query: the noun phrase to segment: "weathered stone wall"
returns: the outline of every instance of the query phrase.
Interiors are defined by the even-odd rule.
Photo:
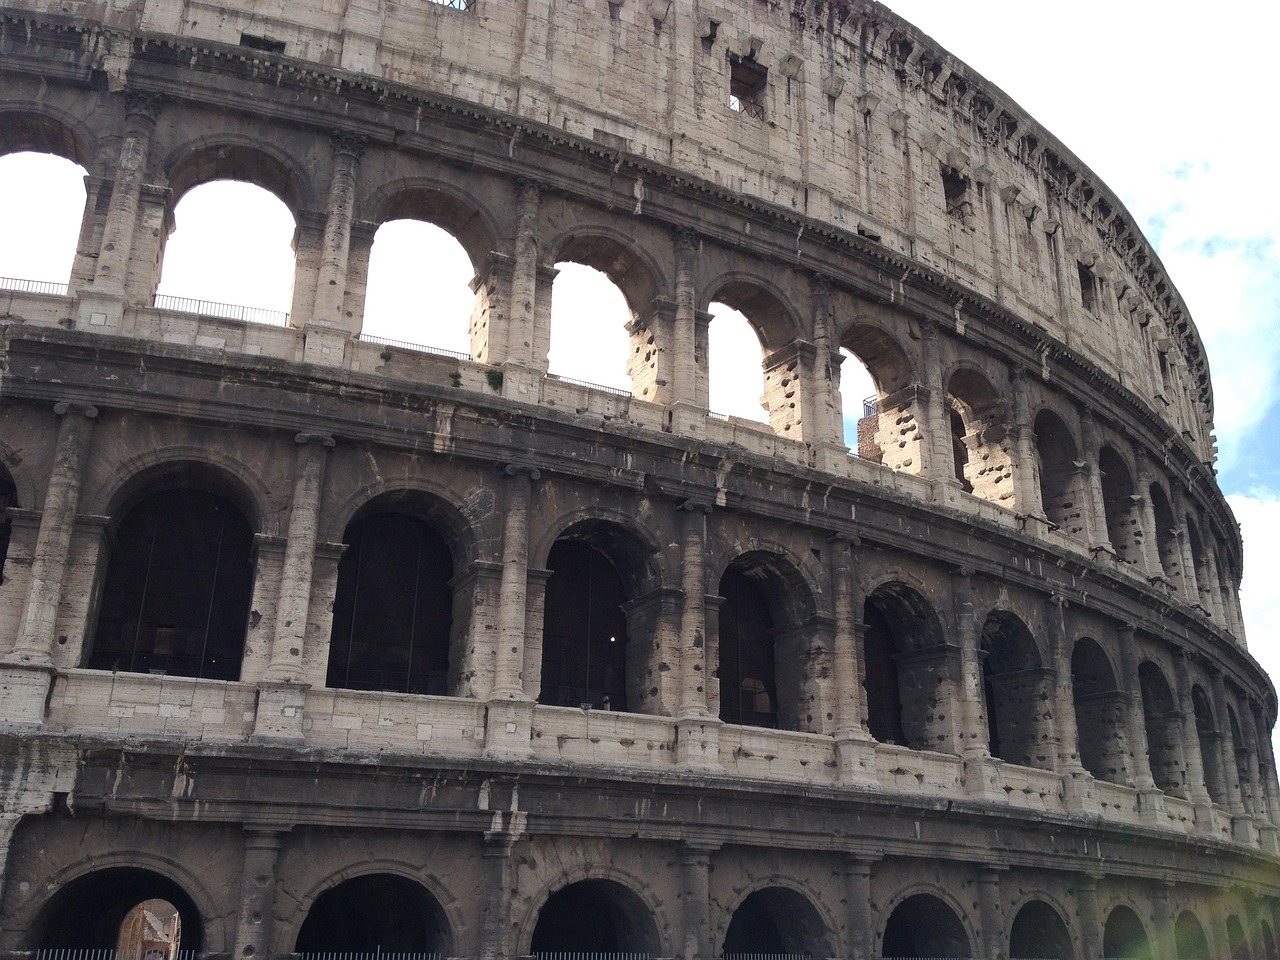
[[[1150,250],[1107,188],[1000,92],[878,5],[477,2],[470,5],[92,5],[7,11],[0,25],[0,150],[38,149],[70,156],[89,170],[89,202],[67,294],[1,292],[0,462],[15,492],[0,601],[0,951],[49,946],[51,917],[97,922],[104,885],[174,896],[205,955],[287,955],[325,894],[360,876],[403,878],[426,899],[446,956],[524,956],[553,897],[582,883],[609,908],[620,948],[691,960],[720,955],[736,914],[773,918],[782,953],[865,958],[900,948],[898,911],[926,901],[966,954],[994,958],[1021,949],[1027,925],[1060,927],[1067,954],[1100,957],[1108,918],[1128,907],[1160,956],[1189,916],[1221,954],[1240,925],[1261,957],[1280,922],[1280,787],[1267,735],[1276,720],[1275,690],[1245,648],[1238,598],[1241,541],[1212,475],[1211,396],[1195,330]],[[92,660],[107,581],[130,510],[176,488],[216,493],[243,516],[254,537],[243,653],[230,679],[131,670]],[[331,685],[341,558],[361,517],[391,509],[432,529],[450,559],[447,667],[440,694]],[[251,180],[281,196],[299,224],[290,324],[280,328],[153,307],[172,205],[190,187],[218,178]],[[471,360],[359,341],[372,235],[399,215],[435,221],[460,239],[476,270]],[[614,567],[625,595],[627,711],[565,704],[544,687],[554,547],[586,542]],[[620,286],[631,310],[630,397],[547,377],[551,284],[561,259],[600,267]],[[707,306],[715,300],[743,310],[761,338],[767,427],[708,412]],[[745,688],[722,674],[734,576],[760,591],[773,667],[751,705],[774,726],[724,721]],[[876,408],[850,457],[839,426],[839,348],[854,352],[876,379]],[[765,68],[763,88],[732,87],[734,57]]]

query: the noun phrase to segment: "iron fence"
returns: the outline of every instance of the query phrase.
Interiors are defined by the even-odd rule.
[[[287,326],[289,316],[288,312],[167,295],[156,295],[153,299],[153,307],[159,309],[251,323],[276,326]]]
[[[627,390],[553,374],[548,374],[548,379],[556,380],[565,383],[596,390],[622,397],[631,398],[631,392]]]
[[[67,296],[69,289],[69,284],[63,283],[16,278],[0,277],[0,289],[26,293],[47,294],[59,296]]]
[[[365,342],[407,350],[414,352],[428,353],[452,358],[464,361],[471,361],[472,357],[470,353],[449,350],[432,346],[370,335],[361,332],[356,338],[361,342]]]

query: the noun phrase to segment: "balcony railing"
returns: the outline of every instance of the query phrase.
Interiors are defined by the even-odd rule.
[[[8,290],[18,292],[64,296],[68,294],[69,284],[63,283],[4,277],[0,277],[0,290]]]
[[[168,295],[156,295],[153,299],[153,306],[157,309],[196,314],[203,316],[274,326],[287,326],[289,317],[288,312],[234,304],[230,304]]]

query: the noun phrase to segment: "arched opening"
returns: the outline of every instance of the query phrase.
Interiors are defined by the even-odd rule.
[[[1228,939],[1228,944],[1231,960],[1252,960],[1244,929],[1239,917],[1233,914],[1228,916],[1225,923]]]
[[[119,946],[123,923],[134,908],[152,901],[162,901],[172,906],[179,916],[183,954],[202,950],[204,937],[202,920],[193,900],[182,887],[169,878],[149,870],[131,867],[115,867],[96,871],[70,882],[55,894],[34,926],[36,931],[35,943],[38,949],[85,949],[114,950]]]
[[[1192,689],[1192,697],[1194,716],[1206,788],[1213,802],[1223,804],[1227,803],[1227,791],[1222,761],[1221,738],[1208,697],[1202,687],[1195,685]]]
[[[878,391],[873,377],[859,356],[842,346],[839,350],[840,364],[837,384],[840,390],[843,441],[857,456],[862,456],[860,448],[860,425],[864,419],[871,418],[868,422],[871,429],[871,441],[874,442],[875,411],[878,398]]]
[[[1193,569],[1188,572],[1189,584],[1195,587],[1194,593],[1203,611],[1207,614],[1211,611],[1213,602],[1211,597],[1208,567],[1205,550],[1197,525],[1192,517],[1187,516],[1184,521],[1187,534],[1187,541]]]
[[[1262,956],[1261,960],[1280,960],[1280,953],[1277,952],[1277,943],[1271,927],[1265,920],[1259,921],[1259,938],[1262,948]]]
[[[1048,705],[1052,703],[1053,672],[1042,668],[1036,643],[1028,628],[1014,614],[996,610],[987,617],[982,630],[983,672],[990,754],[1007,762],[1051,770],[1056,760],[1050,739],[1052,719]]]
[[[1013,455],[1010,449],[1009,413],[1005,402],[982,374],[970,368],[961,368],[952,375],[948,388],[954,474],[967,492],[1010,508],[1015,506],[1015,494],[1013,478]]]
[[[1177,918],[1175,924],[1176,960],[1211,960],[1207,939],[1202,926],[1194,915],[1189,911],[1183,911]]]
[[[728,723],[771,728],[778,726],[777,691],[774,650],[774,624],[767,599],[757,577],[749,576],[745,569],[730,567],[721,578],[719,592],[723,600],[719,614],[719,660],[717,674],[720,690],[720,719]]]
[[[9,508],[17,506],[16,486],[8,470],[0,464],[0,584],[5,583],[5,566],[11,538],[12,528],[12,521],[8,513]]]
[[[1044,410],[1036,417],[1034,428],[1042,507],[1048,520],[1067,535],[1078,538],[1084,535],[1084,499],[1075,441],[1065,423],[1052,411]]]
[[[1099,456],[1099,467],[1108,539],[1118,558],[1129,563],[1142,565],[1142,533],[1141,506],[1129,468],[1119,454],[1110,446],[1103,446]]]
[[[712,303],[709,309],[712,319],[708,327],[708,376],[709,408],[716,413],[762,423],[769,423],[769,413],[764,398],[764,382],[761,370],[762,350],[759,338],[749,320],[740,312],[722,303]]]
[[[826,661],[814,638],[812,593],[800,572],[780,555],[759,551],[738,556],[726,569],[719,582],[720,597],[717,668],[720,719],[728,723],[803,731],[817,730],[820,679]]]
[[[164,255],[156,297],[157,307],[270,322],[283,322],[291,307],[295,269],[294,241],[297,228],[291,210],[277,195],[255,183],[223,179],[198,184],[182,195],[173,212],[173,232],[164,243]]]
[[[732,915],[719,956],[726,960],[756,958],[763,954],[789,958],[825,957],[831,955],[828,932],[820,916],[809,900],[796,891],[784,888],[770,888],[754,892],[745,898]]]
[[[375,952],[432,954],[447,955],[450,949],[449,929],[443,910],[429,891],[416,881],[394,874],[369,874],[346,880],[320,894],[311,906],[297,936],[293,952],[301,955],[346,953],[371,954]]]
[[[1024,905],[1015,917],[1011,928],[1009,952],[1010,960],[1029,958],[1036,960],[1074,960],[1074,953],[1069,932],[1058,912],[1043,901],[1033,900]]]
[[[471,324],[480,296],[470,288],[475,272],[466,250],[453,235],[433,223],[418,219],[392,219],[379,224],[370,248],[360,338],[377,342],[393,341],[421,345],[472,356]]]
[[[1103,938],[1103,956],[1117,960],[1155,960],[1144,926],[1136,913],[1128,906],[1118,906],[1111,911],[1105,924]]]
[[[622,291],[604,271],[582,263],[563,261],[556,264],[557,274],[552,286],[552,305],[550,347],[547,358],[549,375],[633,394],[630,366],[632,350],[630,329],[634,315]]]
[[[1234,771],[1241,794],[1241,799],[1247,813],[1255,813],[1256,801],[1250,770],[1251,751],[1242,734],[1242,730],[1234,708],[1228,703],[1227,710],[1227,719],[1234,749]]]
[[[339,561],[326,685],[335,688],[447,695],[451,648],[454,634],[452,580],[454,567],[450,547],[432,524],[421,517],[431,506],[423,503],[421,512],[412,510],[412,498],[373,505],[349,524],[342,539],[349,546]]]
[[[708,373],[712,409],[752,419],[760,419],[750,401],[750,394],[758,390],[759,405],[768,413],[764,419],[778,436],[796,440],[804,440],[809,411],[804,408],[804,390],[800,380],[805,370],[797,339],[797,326],[789,309],[776,295],[757,282],[743,279],[728,282],[717,291],[708,309],[712,317],[708,333],[709,350]],[[721,409],[717,397],[734,382],[740,385],[735,390],[735,408]],[[727,325],[736,328],[732,352],[724,335]],[[754,349],[743,327],[744,322],[757,340]]]
[[[949,697],[947,655],[936,615],[918,593],[901,584],[887,584],[879,587],[865,600],[863,616],[864,634],[862,654],[868,730],[876,740],[921,749],[948,749],[946,727],[935,729],[938,703]]]
[[[139,904],[129,911],[122,922],[116,948],[116,957],[143,960],[175,960],[181,949],[181,918],[178,909],[166,899],[152,899]]]
[[[1185,798],[1185,766],[1181,744],[1181,725],[1171,689],[1160,668],[1150,661],[1143,661],[1139,667],[1139,678],[1150,766],[1154,781],[1161,790],[1172,795]]]
[[[552,573],[547,582],[544,608],[540,702],[549,705],[628,710],[628,633],[625,606],[629,598],[621,576],[607,555],[590,542],[580,539],[559,539],[552,547],[546,564]]]
[[[1152,483],[1150,487],[1150,497],[1156,530],[1156,537],[1159,559],[1164,576],[1176,585],[1181,586],[1183,577],[1181,550],[1175,526],[1174,515],[1166,495],[1158,484]]]
[[[895,340],[881,328],[872,324],[854,323],[841,336],[841,350],[856,358],[870,381],[869,391],[865,380],[857,392],[850,386],[841,389],[846,412],[845,442],[863,459],[913,473],[920,473],[919,435],[918,424],[922,418],[916,390],[912,389],[914,378],[910,360]],[[855,404],[856,427],[850,431],[850,403]]]
[[[24,285],[12,281],[27,281],[32,292],[64,293],[74,264],[86,208],[86,170],[77,162],[55,154],[24,151],[0,155],[0,182],[6,185],[5,229],[0,234],[0,269],[5,275],[0,281],[0,288],[24,289]],[[0,126],[11,122],[11,117],[5,117]]]
[[[239,679],[253,580],[253,529],[233,500],[206,487],[183,486],[151,494],[127,511],[116,528],[115,542],[104,578],[97,625],[85,664],[87,668],[229,680]]]
[[[965,958],[973,956],[969,940],[962,923],[952,908],[938,897],[927,894],[917,894],[906,899],[894,909],[885,927],[880,956],[888,958]]]
[[[646,905],[636,894],[617,882],[597,879],[580,881],[566,886],[550,896],[539,912],[529,950],[532,955],[540,957],[560,953],[624,953],[652,955],[661,953],[661,948],[655,921]]]
[[[1118,687],[1112,666],[1101,646],[1091,638],[1085,637],[1077,640],[1072,653],[1072,689],[1081,764],[1097,779],[1119,784],[1128,782],[1126,758],[1128,747],[1125,729],[1125,706],[1128,698]]]

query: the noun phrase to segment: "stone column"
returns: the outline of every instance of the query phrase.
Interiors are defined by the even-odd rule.
[[[1125,708],[1127,737],[1132,752],[1134,785],[1149,800],[1152,794],[1160,794],[1155,785],[1151,770],[1147,741],[1134,628],[1126,623],[1118,628],[1118,633],[1123,689],[1127,694],[1127,703]]]
[[[1188,604],[1201,604],[1201,597],[1197,578],[1198,568],[1191,548],[1189,530],[1186,520],[1186,512],[1181,490],[1174,484],[1171,489],[1172,508],[1174,515],[1174,530],[1178,542],[1181,560],[1182,574],[1181,591]]]
[[[486,832],[483,848],[484,901],[482,906],[480,956],[481,960],[506,960],[513,955],[507,940],[510,926],[510,877],[512,866],[512,851],[517,837],[509,832]]]
[[[1031,415],[1027,372],[1020,367],[1015,367],[1011,373],[1014,403],[1014,429],[1016,436],[1017,463],[1014,468],[1018,512],[1023,516],[1043,519],[1044,513],[1040,491],[1034,430]]]
[[[507,346],[506,358],[508,363],[526,367],[546,367],[546,357],[534,357],[536,298],[537,294],[539,250],[538,227],[541,193],[541,186],[530,180],[521,178],[516,181],[516,229],[506,342]]]
[[[806,415],[808,422],[805,438],[813,448],[816,468],[830,472],[842,470],[848,458],[848,448],[844,440],[840,383],[841,361],[838,344],[832,338],[832,321],[830,303],[830,280],[824,276],[816,276],[810,281],[815,352],[811,369],[806,372]]]
[[[1079,914],[1080,918],[1079,939],[1084,960],[1097,960],[1103,956],[1103,927],[1097,895],[1097,877],[1082,874],[1077,881],[1077,889],[1079,900]]]
[[[50,668],[52,664],[52,645],[72,535],[78,509],[81,484],[92,439],[92,425],[98,414],[97,408],[87,404],[60,400],[52,409],[61,418],[50,477],[43,503],[35,551],[30,571],[26,602],[15,647],[6,660],[7,664],[22,664],[38,668]]]
[[[1114,553],[1115,549],[1110,540],[1105,508],[1105,497],[1101,481],[1100,458],[1100,443],[1096,423],[1091,409],[1085,406],[1079,412],[1082,434],[1083,458],[1088,465],[1087,473],[1089,510],[1088,514],[1091,518],[1092,535],[1090,545],[1094,550],[1104,550]]]
[[[126,96],[126,120],[115,178],[111,193],[94,279],[95,292],[117,297],[123,297],[127,277],[140,200],[147,167],[150,144],[161,102],[158,95],[129,92]]]
[[[981,867],[977,875],[979,906],[980,928],[980,956],[994,960],[1005,956],[1007,952],[1005,948],[1003,916],[1000,903],[1000,869],[991,867]]]
[[[343,310],[356,188],[356,173],[364,148],[364,138],[336,132],[330,138],[332,166],[326,208],[326,216],[320,256],[319,273],[312,321],[322,325],[346,329],[349,325],[343,317]]]
[[[276,878],[276,865],[284,833],[280,831],[245,825],[244,860],[241,876],[240,904],[237,924],[235,954],[236,960],[254,960],[271,956]]]
[[[1269,821],[1273,826],[1280,827],[1280,788],[1277,781],[1277,769],[1270,730],[1264,729],[1262,724],[1255,719],[1254,724],[1262,760],[1265,765],[1265,771],[1260,770],[1260,781],[1265,794]]]
[[[303,652],[305,646],[319,516],[327,453],[336,443],[331,435],[298,433],[295,438],[297,445],[295,474],[282,570],[282,580],[277,608],[276,630],[272,641],[271,659],[264,678],[270,681],[296,681],[300,677]]]
[[[677,955],[682,960],[708,960],[716,955],[709,938],[710,908],[709,871],[711,854],[719,847],[715,845],[699,844],[686,841],[681,844],[683,948]]]
[[[834,618],[833,655],[835,742],[838,781],[842,783],[874,783],[876,779],[874,744],[864,722],[864,700],[860,666],[861,654],[855,625],[862,617],[855,578],[855,563],[852,548],[859,543],[856,538],[840,534],[829,539],[829,570]]]
[[[1152,953],[1153,957],[1172,958],[1177,956],[1174,920],[1171,908],[1170,899],[1172,884],[1159,883],[1151,894],[1153,923],[1155,935]]]
[[[851,960],[871,960],[875,956],[874,947],[875,926],[871,913],[871,874],[874,860],[855,854],[845,854],[843,862],[846,896],[847,943],[850,951]]]
[[[680,504],[681,522],[681,585],[682,593],[678,663],[680,674],[680,704],[677,715],[677,767],[681,769],[718,769],[718,733],[720,721],[709,712],[706,686],[709,672],[707,633],[705,572],[703,559],[706,534],[706,519],[711,507],[692,501]]]
[[[298,433],[294,483],[281,574],[281,581],[269,663],[258,685],[258,705],[254,734],[256,738],[279,739],[299,739],[303,737],[303,711],[308,686],[303,679],[303,662],[307,635],[321,497],[328,452],[336,443],[330,435]]]
[[[1186,767],[1187,787],[1187,797],[1197,808],[1197,822],[1204,829],[1211,829],[1211,799],[1207,789],[1198,731],[1196,721],[1186,651],[1177,650],[1174,659],[1178,704],[1181,721],[1181,738]]]
[[[1259,821],[1266,821],[1268,817],[1265,792],[1262,782],[1262,762],[1258,754],[1258,731],[1254,722],[1252,709],[1246,702],[1238,717],[1244,742],[1238,749],[1243,751],[1244,763],[1247,783],[1243,790],[1247,808]]]
[[[1068,601],[1059,594],[1050,595],[1046,622],[1048,626],[1052,658],[1056,681],[1053,685],[1054,730],[1058,742],[1057,761],[1059,771],[1081,777],[1085,772],[1079,758],[1078,732],[1073,693],[1073,680],[1071,668],[1071,644],[1065,626],[1065,610]]]
[[[991,706],[986,704],[983,677],[983,657],[979,644],[978,628],[972,603],[972,567],[961,567],[952,574],[952,590],[956,631],[956,641],[960,651],[962,679],[962,702],[963,712],[958,724],[960,742],[956,745],[961,756],[976,760],[991,756],[986,711]]]
[[[1160,559],[1156,524],[1151,496],[1151,488],[1154,478],[1145,454],[1139,449],[1135,454],[1135,461],[1137,472],[1136,486],[1141,504],[1140,509],[1143,532],[1142,542],[1146,573],[1150,579],[1164,579],[1165,575]]]
[[[675,306],[672,349],[673,353],[671,403],[668,413],[668,429],[682,436],[705,436],[706,383],[705,352],[700,363],[697,345],[697,325],[696,292],[694,279],[696,259],[700,241],[696,233],[685,228],[674,231],[675,289]]]
[[[524,689],[522,672],[528,612],[529,546],[529,515],[533,483],[540,478],[540,470],[527,465],[507,464],[503,474],[507,478],[502,548],[502,570],[500,579],[497,647],[494,665],[494,681],[488,708],[485,755],[496,758],[519,759],[529,756],[533,702]]]
[[[924,459],[922,466],[922,475],[937,480],[954,481],[954,458],[952,453],[950,423],[946,400],[946,390],[943,384],[937,327],[935,323],[927,322],[922,324],[922,368],[924,386],[927,392],[926,411],[925,435],[921,444],[921,454]]]
[[[1204,551],[1203,562],[1203,577],[1205,586],[1202,592],[1205,598],[1208,609],[1211,616],[1220,628],[1227,630],[1231,629],[1222,600],[1222,594],[1215,552],[1206,542],[1203,546]],[[1198,579],[1201,572],[1197,571]]]
[[[1220,736],[1219,741],[1224,782],[1227,796],[1227,805],[1234,818],[1243,817],[1246,812],[1243,802],[1236,760],[1236,747],[1229,720],[1228,702],[1223,674],[1217,668],[1210,668],[1210,673],[1214,711]]]

